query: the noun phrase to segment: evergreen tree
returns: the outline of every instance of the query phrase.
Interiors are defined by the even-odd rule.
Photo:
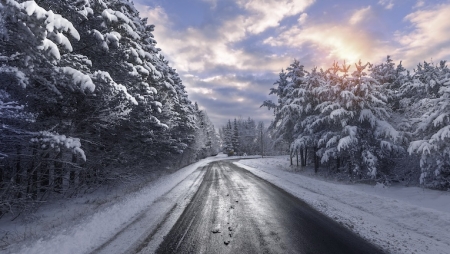
[[[68,190],[77,191],[84,187],[123,177],[152,169],[178,167],[206,155],[213,154],[220,142],[205,112],[200,112],[197,105],[191,103],[179,76],[162,55],[152,33],[155,26],[146,24],[146,19],[141,19],[131,0],[34,1],[14,0],[1,0],[0,11],[0,102],[0,138],[0,167],[1,204],[9,205],[19,196],[37,199],[52,190],[61,193]],[[69,181],[62,181],[67,175]]]
[[[236,118],[234,120],[232,135],[231,141],[234,152],[237,156],[241,152],[240,150],[239,137],[238,124]]]
[[[417,153],[420,157],[420,165],[422,172],[420,178],[420,183],[433,188],[446,189],[450,188],[450,146],[448,145],[450,140],[450,119],[449,115],[450,109],[450,71],[445,61],[441,61],[437,67],[424,61],[424,65],[419,65],[412,82],[405,87],[405,90],[410,91],[410,94],[419,89],[425,92],[426,96],[416,98],[412,108],[417,109],[413,116],[418,116],[417,118],[411,117],[411,125],[414,129],[413,134],[414,141],[411,142],[408,149],[409,153]]]

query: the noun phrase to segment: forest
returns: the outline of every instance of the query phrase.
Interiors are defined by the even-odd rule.
[[[401,61],[397,66],[389,56],[383,64],[359,63],[352,65],[335,63],[328,69],[313,68],[310,72],[297,60],[281,72],[270,93],[277,96],[277,101],[265,101],[262,106],[274,111],[275,118],[270,127],[275,144],[289,146],[291,164],[294,156],[304,166],[309,161],[318,172],[320,166],[324,167],[332,174],[341,174],[356,181],[368,179],[387,183],[391,182],[418,183],[425,187],[445,190],[450,187],[450,70],[444,60],[437,64],[425,62],[419,64],[412,72],[403,68]]]
[[[175,69],[171,67],[156,44],[153,34],[154,26],[147,24],[147,19],[141,19],[132,2],[110,0],[84,1],[53,1],[49,0],[29,1],[1,0],[0,8],[0,217],[5,213],[30,209],[50,196],[58,194],[67,197],[76,196],[105,183],[121,181],[163,170],[170,172],[212,154],[217,154],[220,143],[214,127],[205,112],[189,100],[185,87]]]
[[[286,149],[279,151],[274,150],[270,134],[262,121],[256,123],[254,119],[248,117],[247,119],[239,118],[232,121],[229,119],[226,125],[219,129],[219,134],[222,141],[222,151],[230,156],[237,155],[243,156],[250,155],[260,155],[264,158],[264,155],[275,155],[279,153],[287,153]]]

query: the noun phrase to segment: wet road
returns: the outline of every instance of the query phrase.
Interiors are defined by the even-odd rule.
[[[193,199],[159,247],[156,253],[359,253],[382,253],[381,251],[344,227],[321,214],[302,201],[281,189],[242,169],[227,161],[212,162],[208,167],[203,181]]]

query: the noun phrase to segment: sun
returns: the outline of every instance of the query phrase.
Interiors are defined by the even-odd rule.
[[[345,61],[349,63],[355,63],[359,61],[361,57],[361,52],[359,52],[358,47],[355,43],[349,42],[346,38],[338,37],[328,37],[322,42],[327,49],[328,53],[328,57],[334,60],[340,60]]]

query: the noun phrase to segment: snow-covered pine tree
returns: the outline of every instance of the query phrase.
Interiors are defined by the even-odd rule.
[[[325,82],[324,78],[325,74],[322,70],[318,71],[315,67],[304,79],[302,85],[297,88],[294,94],[298,99],[294,101],[297,106],[299,114],[299,119],[296,125],[296,138],[293,145],[298,158],[298,153],[300,153],[301,165],[306,166],[306,159],[308,148],[312,151],[312,162],[314,163],[315,171],[317,172],[320,163],[318,155],[321,137],[326,130],[325,130],[324,126],[319,126],[322,124],[319,112],[317,108],[323,98],[321,91],[325,88]]]
[[[231,122],[231,120],[228,120],[227,124],[223,128],[223,132],[222,130],[223,136],[222,138],[223,142],[223,150],[229,155],[234,155],[234,148],[232,143],[233,129]]]
[[[450,189],[450,183],[450,98],[450,71],[445,61],[441,61],[439,65],[435,66],[426,62],[422,65],[419,65],[413,77],[413,81],[405,86],[404,89],[410,95],[415,94],[417,90],[421,90],[422,94],[405,98],[412,104],[412,108],[415,112],[408,111],[411,118],[411,125],[414,129],[413,134],[414,141],[411,142],[407,152],[411,153],[415,153],[421,156],[420,165],[422,172],[420,178],[420,183],[429,187],[443,189]]]
[[[50,167],[53,168],[54,191],[58,191],[61,186],[63,173],[62,171],[63,163],[70,161],[70,157],[79,158],[81,162],[87,160],[78,138],[73,138],[58,134],[66,130],[60,126],[67,125],[67,119],[61,116],[71,114],[73,108],[62,102],[69,101],[93,92],[95,87],[90,75],[89,62],[86,58],[73,52],[73,42],[80,39],[80,35],[69,20],[51,10],[44,8],[33,1],[18,1],[10,0],[1,1],[0,14],[2,29],[2,37],[0,41],[0,60],[2,64],[0,70],[1,90],[21,107],[22,115],[33,115],[33,121],[20,122],[21,118],[14,119],[10,126],[2,125],[0,132],[7,133],[13,129],[17,130],[14,136],[18,137],[15,142],[9,143],[5,149],[16,148],[16,156],[12,156],[2,161],[2,173],[9,173],[14,181],[9,183],[15,186],[6,186],[6,190],[13,190],[18,193],[3,192],[2,203],[11,205],[9,198],[24,197],[38,199],[38,186],[41,191],[50,191]],[[71,66],[66,63],[70,58]]]
[[[276,103],[269,101],[264,102],[262,106],[266,106],[269,109],[274,109],[275,120],[269,128],[274,130],[273,135],[275,146],[285,143],[290,144],[291,164],[292,166],[292,157],[297,151],[299,147],[293,143],[296,138],[300,136],[299,129],[300,120],[302,112],[306,109],[307,103],[303,104],[303,94],[305,90],[304,86],[307,81],[307,73],[302,65],[296,59],[287,69],[287,73],[283,71],[279,74],[279,79],[273,84],[277,86],[276,88],[271,88],[270,94],[276,94],[278,98]]]
[[[257,133],[255,121],[249,117],[246,119],[238,119],[239,144],[240,150],[242,154],[246,154],[249,155],[258,153],[258,145],[254,143],[257,136]]]
[[[350,173],[362,177],[367,175],[375,179],[379,173],[380,162],[391,153],[403,149],[395,143],[400,139],[399,133],[388,122],[390,115],[389,109],[386,105],[387,99],[383,92],[383,88],[378,81],[367,75],[365,70],[370,64],[364,65],[360,62],[355,65],[356,69],[351,76],[347,75],[348,67],[344,65],[339,71],[345,73],[341,76],[336,76],[338,68],[335,64],[329,77],[328,88],[322,89],[326,99],[318,106],[321,113],[321,122],[326,123],[330,132],[323,134],[320,142],[323,146],[322,157],[323,163],[331,157],[348,159]]]
[[[410,80],[409,73],[402,65],[402,61],[396,66],[390,56],[387,55],[386,62],[377,65],[373,65],[370,69],[370,76],[377,80],[383,87],[387,97],[388,97],[388,102],[391,108],[395,111],[399,110],[401,97],[400,89],[404,84]]]
[[[2,161],[16,177],[15,184],[25,191],[32,190],[34,199],[39,194],[36,190],[47,191],[52,190],[61,191],[63,176],[68,176],[69,187],[84,186],[119,177],[124,177],[128,173],[117,169],[121,163],[133,162],[133,169],[144,163],[157,167],[152,163],[160,161],[176,161],[193,142],[196,128],[195,110],[176,71],[172,69],[156,47],[152,32],[155,26],[146,24],[146,20],[140,18],[132,2],[128,0],[30,1],[20,0],[1,0],[0,11],[0,70],[2,105],[14,106],[16,113],[30,118],[16,118],[1,126],[2,136],[7,128],[21,133],[23,142],[15,141],[8,143],[9,155],[27,154]],[[2,108],[3,113],[13,111]],[[80,143],[83,139],[83,151]],[[10,165],[19,165],[14,169]],[[28,183],[22,179],[31,179]]]
[[[208,156],[216,155],[219,153],[221,146],[221,142],[220,137],[215,128],[213,124],[204,110],[200,110],[198,106],[197,102],[195,102],[194,107],[196,118],[196,126],[195,143],[198,144],[197,146],[201,148],[203,155],[203,157]]]
[[[224,151],[230,154],[239,155],[251,155],[260,153],[260,143],[258,137],[259,133],[255,122],[251,117],[246,118],[248,119],[236,118],[232,121],[228,120],[227,124],[220,129],[220,134],[222,138],[224,145]],[[268,139],[267,134],[264,128],[265,139],[266,143]]]
[[[237,120],[235,117],[233,124],[232,135],[231,142],[234,150],[234,154],[236,155],[240,155],[241,152],[239,140],[240,140],[239,133],[239,129]]]

